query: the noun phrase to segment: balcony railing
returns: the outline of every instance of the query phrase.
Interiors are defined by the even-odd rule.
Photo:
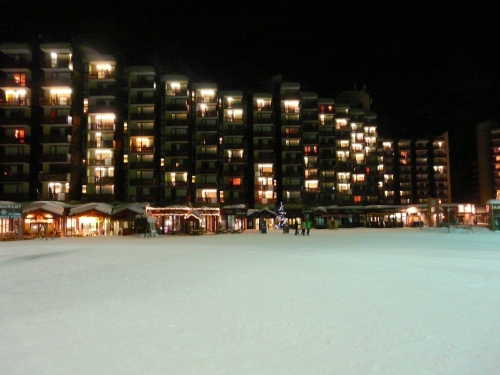
[[[49,174],[51,173],[40,173],[38,176],[38,181],[42,182],[43,181],[53,181],[66,182],[70,181],[71,174],[69,173]]]
[[[41,69],[42,68],[63,68],[72,69],[73,63],[69,60],[59,60],[55,61],[51,60],[44,60],[40,62]]]
[[[88,141],[87,143],[87,147],[90,148],[114,148],[115,144],[115,142],[111,140],[107,140],[109,141]]]
[[[40,137],[39,138],[39,142],[43,144],[51,143],[54,144],[66,144],[71,143],[72,139],[72,135],[44,135]]]
[[[89,123],[88,126],[88,130],[95,131],[115,131],[115,124],[113,123]]]
[[[30,155],[11,155],[9,154],[5,155],[1,155],[0,153],[0,163],[10,163],[14,162],[19,163],[29,163],[30,161]]]
[[[71,155],[69,154],[40,154],[38,158],[40,162],[59,163],[69,163],[71,160]]]
[[[17,117],[0,117],[0,125],[30,125],[30,123],[31,119],[27,117],[19,117],[15,116]]]
[[[198,117],[211,117],[216,118],[217,116],[217,111],[196,111],[197,118]]]
[[[40,120],[42,124],[65,125],[71,125],[71,116],[42,116]]]
[[[190,155],[190,150],[188,149],[184,149],[178,150],[174,149],[172,150],[165,150],[165,156],[169,157],[173,157],[177,156],[182,157],[186,157]]]
[[[30,180],[30,174],[17,173],[15,174],[10,174],[6,175],[4,174],[0,174],[0,182],[29,182]]]
[[[155,98],[153,97],[134,97],[130,99],[130,103],[133,104],[152,104],[152,106],[155,102]]]
[[[130,148],[130,152],[135,153],[154,153],[155,151],[155,150],[154,146],[133,146]]]
[[[152,161],[150,162],[129,162],[129,169],[155,169],[156,165],[156,163]]]
[[[153,113],[131,113],[130,115],[130,119],[133,120],[154,120],[155,118],[155,114]]]
[[[115,72],[93,72],[88,74],[89,78],[90,79],[116,79],[116,75]]]
[[[136,179],[130,179],[129,182],[130,186],[155,186],[156,182],[156,180],[152,178],[139,179],[135,178]]]
[[[91,166],[113,166],[115,162],[116,161],[112,158],[109,158],[101,159],[90,158],[89,160],[88,158],[88,165]]]
[[[185,104],[171,104],[167,103],[166,105],[165,103],[165,111],[174,112],[186,112],[189,110],[189,106]]]
[[[87,178],[87,182],[88,184],[105,185],[113,185],[115,181],[115,180],[114,176],[88,176]]]
[[[166,181],[165,184],[166,187],[173,188],[187,188],[188,186],[188,182],[186,181]]]
[[[31,137],[24,137],[6,136],[2,136],[4,137],[0,137],[0,144],[7,145],[8,145],[29,144],[30,142]]]
[[[116,88],[114,87],[99,87],[97,88],[89,88],[89,96],[115,96],[116,94]]]
[[[0,106],[29,106],[31,102],[30,98],[10,98],[6,100],[0,99]]]

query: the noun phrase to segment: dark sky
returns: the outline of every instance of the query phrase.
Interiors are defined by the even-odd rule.
[[[373,99],[373,109],[378,115],[381,135],[392,137],[433,136],[448,130],[452,141],[452,155],[457,165],[470,164],[474,159],[474,128],[477,123],[489,119],[498,120],[500,112],[500,8],[497,1],[412,2],[412,6],[380,1],[244,1],[140,1],[133,4],[122,2],[118,8],[113,2],[48,1],[44,2],[3,0],[0,27],[0,42],[31,40],[39,35],[46,41],[82,40],[105,53],[109,52],[134,64],[161,66],[165,73],[187,73],[191,80],[216,82],[221,89],[240,89],[263,90],[271,77],[280,73],[285,81],[298,81],[303,90],[317,92],[323,97],[334,97],[342,91],[364,85]],[[454,200],[468,199],[471,193],[470,170],[456,167],[453,185]]]

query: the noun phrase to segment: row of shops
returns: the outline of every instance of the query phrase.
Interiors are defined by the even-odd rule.
[[[264,226],[269,229],[276,228],[279,221],[277,212],[270,208],[249,209],[244,205],[225,206],[220,208],[179,206],[161,207],[153,207],[146,203],[129,203],[114,205],[103,203],[89,203],[73,205],[55,201],[40,201],[20,203],[0,201],[0,238],[9,238],[20,239],[24,237],[125,235],[140,233],[171,234],[217,233],[228,231],[256,230]],[[426,204],[407,206],[374,205],[370,206],[321,206],[308,210],[289,208],[284,223],[292,226],[307,219],[312,221],[314,229],[323,229],[337,227],[372,227],[437,226],[443,223],[458,225],[466,225],[487,222],[492,230],[500,230],[500,201],[489,201],[484,213],[477,212],[473,204],[440,204],[434,200]]]

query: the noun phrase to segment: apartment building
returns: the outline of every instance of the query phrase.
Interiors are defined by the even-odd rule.
[[[272,93],[254,93],[252,100],[252,119],[253,123],[252,130],[252,138],[253,153],[251,159],[253,161],[252,165],[253,177],[253,193],[250,202],[256,208],[261,209],[268,206],[273,206],[278,203],[276,193],[276,179],[275,172],[276,168],[275,139],[275,126],[272,102],[273,97]]]
[[[161,77],[161,85],[163,96],[163,105],[161,117],[161,144],[162,148],[161,159],[161,181],[162,189],[160,201],[167,205],[182,204],[192,201],[193,197],[191,190],[193,173],[192,164],[194,157],[194,151],[192,145],[192,129],[191,122],[190,99],[188,87],[188,77],[184,75],[166,75]]]
[[[0,166],[1,170],[0,181],[0,194],[3,200],[20,201],[29,200],[34,194],[36,187],[32,179],[36,178],[36,171],[32,166],[36,152],[31,143],[37,142],[32,138],[33,124],[33,105],[32,101],[33,89],[33,52],[28,44],[7,43],[0,45],[0,50],[3,54],[0,67],[2,74],[0,81]]]
[[[158,148],[155,123],[156,105],[156,90],[155,79],[156,73],[153,67],[145,66],[130,67],[125,71],[127,78],[127,98],[126,125],[124,135],[124,166],[126,166],[126,200],[130,202],[156,202],[160,193],[158,182],[160,177]]]
[[[235,90],[220,90],[216,83],[192,83],[186,75],[171,74],[159,75],[154,66],[133,66],[122,70],[115,56],[104,55],[90,48],[63,43],[44,43],[36,47],[36,59],[28,44],[5,44],[1,46],[0,115],[0,164],[4,173],[0,177],[0,191],[6,199],[18,201],[34,199],[110,202],[148,202],[164,206],[187,205],[218,207],[276,208],[282,202],[290,216],[300,216],[319,206],[356,206],[383,204],[412,204],[425,202],[430,197],[450,202],[449,151],[447,134],[432,139],[392,140],[379,137],[376,114],[370,110],[371,98],[364,90],[351,90],[340,94],[336,99],[319,97],[317,93],[302,90],[299,83],[274,81],[272,91],[251,93]]]
[[[117,161],[115,157],[116,151],[115,140],[116,122],[119,112],[116,104],[117,96],[117,62],[113,56],[103,55],[90,49],[85,49],[83,56],[84,69],[83,74],[84,87],[83,100],[84,104],[83,109],[85,125],[84,140],[85,157],[83,161],[84,171],[84,178],[82,186],[82,199],[86,201],[111,202],[116,200],[115,191],[115,165]],[[141,115],[132,113],[133,119]]]
[[[42,110],[40,121],[41,131],[37,139],[40,145],[41,152],[39,158],[40,167],[38,178],[41,185],[41,199],[64,201],[70,201],[70,183],[72,179],[71,174],[73,170],[72,156],[77,155],[73,138],[77,132],[73,125],[72,112],[74,79],[73,72],[73,53],[72,46],[68,43],[45,43],[40,45],[42,56],[40,65],[43,75],[40,84],[40,98],[39,102]]]

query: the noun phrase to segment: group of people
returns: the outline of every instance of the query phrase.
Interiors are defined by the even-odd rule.
[[[302,221],[300,226],[301,232],[300,234],[304,236],[307,234],[308,235],[309,235],[311,226],[311,221],[308,219]],[[295,228],[295,235],[299,235],[299,224],[296,219],[294,224]]]

